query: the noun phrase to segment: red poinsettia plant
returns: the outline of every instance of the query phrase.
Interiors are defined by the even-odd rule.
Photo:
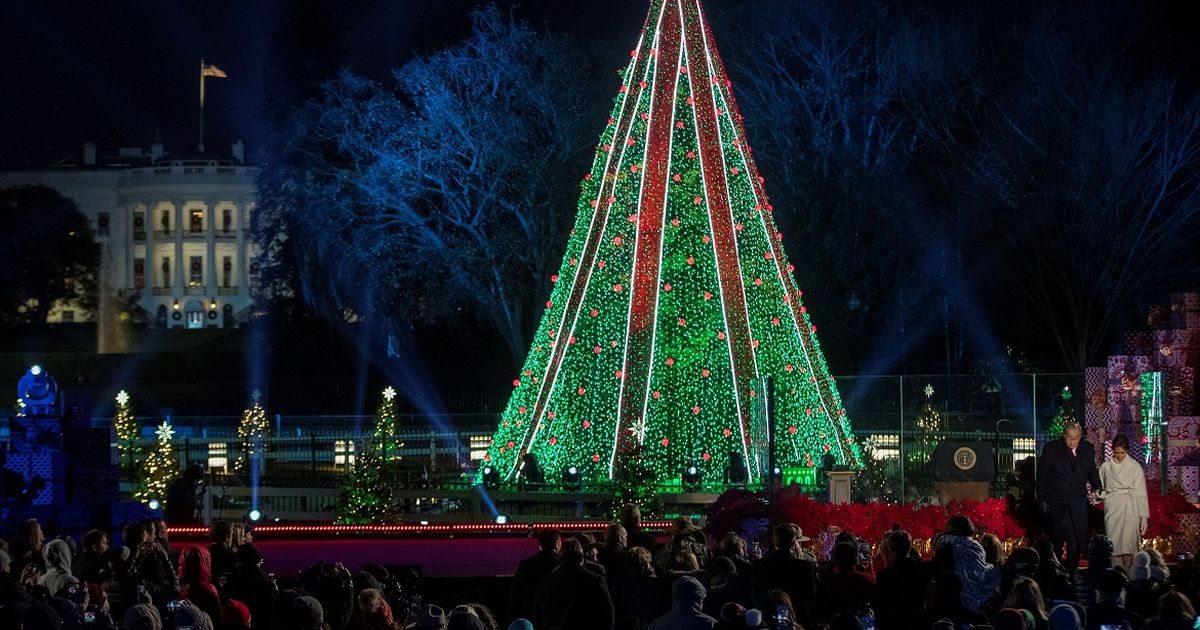
[[[1181,494],[1175,493],[1161,495],[1151,492],[1149,498],[1149,518],[1147,530],[1145,534],[1145,538],[1157,538],[1166,537],[1181,531],[1179,515],[1200,512],[1197,507],[1189,503]]]
[[[802,528],[806,535],[813,536],[833,525],[871,541],[877,541],[895,524],[899,524],[916,539],[929,538],[943,530],[949,517],[959,515],[967,516],[981,532],[994,534],[1002,539],[1026,537],[1026,530],[1015,517],[1015,502],[1007,499],[965,500],[952,502],[946,506],[919,506],[915,504],[869,503],[828,504],[819,502],[795,487],[781,489],[774,498],[774,505],[768,507],[764,495],[738,489],[727,491],[709,508],[707,520],[709,533],[717,537],[729,531],[741,531],[741,523],[747,519],[761,519],[771,517],[774,522],[791,522]],[[1150,517],[1146,538],[1166,537],[1180,531],[1178,515],[1200,511],[1178,494],[1173,493],[1166,496],[1150,496]]]

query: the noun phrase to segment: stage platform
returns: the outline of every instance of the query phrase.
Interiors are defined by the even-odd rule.
[[[353,572],[370,562],[386,565],[413,565],[421,567],[421,576],[428,578],[498,577],[512,576],[519,561],[537,552],[536,531],[557,528],[564,536],[585,530],[597,534],[609,523],[598,521],[564,521],[560,522],[497,524],[463,523],[459,524],[339,526],[335,525],[263,525],[254,529],[254,542],[264,554],[266,569],[281,578],[290,577],[320,561],[341,562]],[[168,531],[172,546],[209,545],[208,529],[201,527],[172,527]],[[666,520],[645,523],[647,531],[660,535],[670,524]]]

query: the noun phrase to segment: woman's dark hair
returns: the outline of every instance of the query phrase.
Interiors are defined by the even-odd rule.
[[[1112,441],[1112,448],[1116,448],[1120,447],[1128,451],[1129,447],[1129,442],[1127,437],[1123,435],[1117,435]]]

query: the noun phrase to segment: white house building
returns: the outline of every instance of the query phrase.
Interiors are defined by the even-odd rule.
[[[49,322],[96,321],[114,317],[133,320],[161,328],[203,328],[236,326],[250,314],[256,282],[256,250],[249,233],[249,217],[255,206],[257,168],[244,165],[244,147],[239,140],[229,156],[170,157],[159,143],[149,148],[121,148],[115,156],[98,156],[95,144],[86,143],[79,163],[65,161],[48,167],[0,172],[0,186],[45,185],[76,201],[94,229],[102,250],[99,272],[101,314],[82,312],[69,303],[55,305],[48,317]]]

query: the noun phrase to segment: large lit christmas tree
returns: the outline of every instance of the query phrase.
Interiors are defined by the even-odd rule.
[[[760,483],[765,467],[760,429],[752,410],[762,389],[758,379],[769,376],[773,382],[776,461],[782,466],[814,466],[829,451],[839,464],[859,465],[861,457],[781,243],[722,62],[697,0],[653,0],[641,37],[633,51],[590,172],[583,178],[577,218],[534,341],[486,457],[509,481],[517,478],[524,454],[535,453],[549,482],[559,479],[563,469],[574,464],[590,482],[617,479],[631,452],[654,470],[657,484],[676,482],[686,466],[697,465],[706,481],[720,480],[732,458],[748,463],[750,483]]]

